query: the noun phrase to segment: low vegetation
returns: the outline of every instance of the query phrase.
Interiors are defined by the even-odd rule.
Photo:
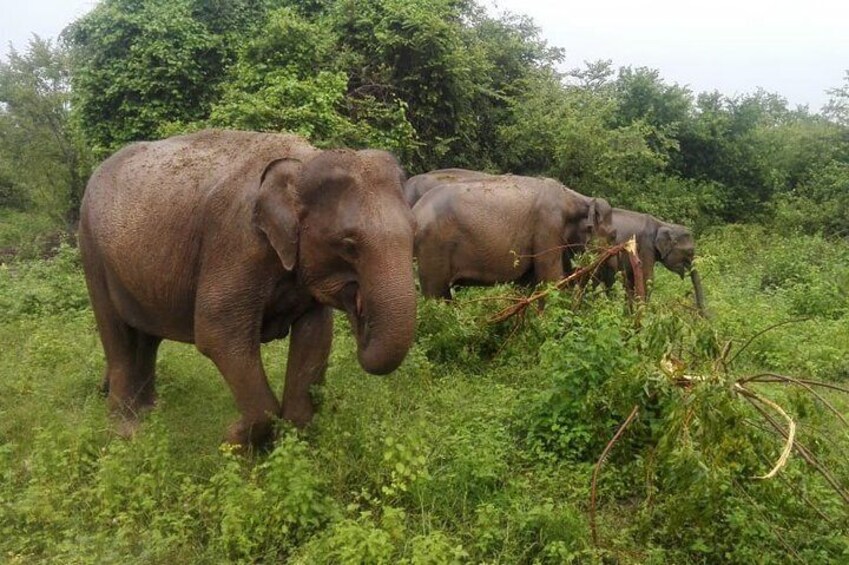
[[[589,293],[576,303],[571,293],[551,294],[542,313],[533,308],[498,325],[486,322],[515,288],[461,289],[455,304],[421,301],[418,340],[401,369],[385,379],[366,375],[358,366],[350,332],[340,317],[327,383],[315,391],[322,403],[320,416],[304,434],[284,427],[272,452],[243,458],[219,446],[221,431],[236,414],[230,395],[213,365],[188,345],[165,343],[158,364],[160,402],[132,441],[114,435],[98,388],[103,362],[75,248],[64,245],[48,260],[13,261],[0,268],[0,473],[0,551],[7,562],[200,562],[289,560],[294,563],[563,563],[615,559],[621,562],[842,562],[849,553],[846,535],[849,438],[846,426],[824,404],[849,413],[849,396],[835,389],[819,388],[820,398],[801,387],[771,383],[746,385],[783,409],[796,425],[796,438],[836,482],[836,488],[796,451],[771,479],[756,479],[776,466],[786,442],[732,384],[746,376],[769,372],[849,388],[849,246],[814,236],[772,236],[759,227],[729,226],[702,236],[700,265],[709,299],[709,320],[694,312],[687,282],[663,271],[639,324],[625,312],[623,291]],[[640,410],[601,466],[593,506],[591,480],[601,452],[635,405]],[[266,346],[263,356],[279,390],[286,342]],[[767,412],[785,427],[782,416],[768,407]]]

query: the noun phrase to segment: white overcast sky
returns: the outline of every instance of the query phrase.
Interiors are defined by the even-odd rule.
[[[753,92],[758,86],[786,97],[791,104],[807,104],[816,112],[827,99],[826,89],[840,86],[849,64],[849,0],[709,0],[593,0],[571,1],[532,0],[480,0],[493,9],[527,14],[533,18],[550,44],[564,48],[566,53],[565,69],[583,66],[583,62],[611,58],[615,67],[630,65],[656,68],[666,81],[688,86],[695,91],[718,90],[729,95]],[[32,32],[48,38],[55,37],[66,25],[93,7],[96,0],[0,0],[0,52],[5,56],[10,41],[19,50],[24,49]]]

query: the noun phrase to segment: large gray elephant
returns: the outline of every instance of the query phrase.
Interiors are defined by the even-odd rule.
[[[428,297],[450,298],[450,289],[454,284],[485,285],[514,281],[531,284],[558,281],[570,268],[570,254],[583,248],[594,235],[609,243],[612,238],[611,207],[604,199],[587,197],[567,188],[553,179],[506,175],[486,175],[482,177],[457,179],[431,189],[418,201],[413,210],[417,225],[415,247],[422,293]]]
[[[404,184],[404,195],[407,202],[411,208],[430,190],[440,185],[457,181],[480,179],[492,176],[487,173],[465,169],[457,168],[452,168],[448,169],[441,169],[432,171],[409,178]]]
[[[662,221],[650,215],[617,208],[613,208],[612,221],[616,234],[616,242],[621,243],[635,237],[643,274],[643,288],[649,291],[649,282],[653,279],[654,267],[658,261],[671,271],[683,277],[690,272],[700,310],[704,308],[704,296],[698,273],[693,267],[695,252],[695,242],[691,231],[683,226]],[[623,254],[618,260],[618,265],[625,274],[625,287],[629,298],[633,298],[635,283],[635,274],[627,257]],[[617,271],[617,264],[607,264],[600,269],[598,276],[608,288],[613,285]]]
[[[414,337],[416,302],[412,263],[414,232],[412,215],[401,194],[401,171],[393,156],[382,151],[318,150],[296,136],[213,130],[158,141],[132,144],[106,160],[92,175],[83,198],[79,237],[87,284],[106,357],[106,380],[110,408],[132,430],[138,414],[155,402],[154,367],[158,347],[162,338],[191,343],[215,363],[234,395],[241,418],[230,427],[227,439],[236,444],[261,444],[271,436],[274,418],[280,416],[303,427],[315,413],[308,389],[323,378],[331,345],[333,307],[346,312],[356,338],[359,363],[369,373],[386,374],[403,361]],[[260,355],[260,344],[291,334],[282,405],[270,390]]]

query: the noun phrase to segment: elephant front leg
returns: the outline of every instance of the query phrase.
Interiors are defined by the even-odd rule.
[[[273,438],[274,420],[280,415],[280,406],[268,383],[261,360],[259,337],[253,338],[251,333],[233,335],[224,331],[222,327],[200,327],[200,332],[196,331],[196,344],[199,350],[213,361],[223,376],[233,395],[241,417],[228,428],[226,441],[236,445],[262,446]]]
[[[321,305],[306,312],[292,325],[285,383],[282,399],[282,415],[284,419],[290,421],[299,427],[304,427],[312,420],[315,409],[310,393],[310,387],[323,381],[331,348],[333,327],[332,310]]]

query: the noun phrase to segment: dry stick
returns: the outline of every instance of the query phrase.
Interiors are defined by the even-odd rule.
[[[819,462],[807,448],[799,442],[797,440],[794,444],[795,449],[803,459],[823,476],[837,494],[849,505],[849,496],[829,472]],[[750,403],[772,426],[778,433],[787,439],[787,431],[767,412],[755,402],[744,395]]]
[[[638,254],[637,244],[634,235],[626,244],[626,251],[628,251],[628,256],[634,275],[634,295],[642,301],[646,301],[646,290],[641,259]]]
[[[849,421],[826,399],[821,395],[811,386],[792,377],[770,374],[774,379],[770,381],[762,381],[758,379],[749,378],[747,382],[760,382],[765,384],[769,382],[781,382],[787,384],[795,384],[803,388],[809,392],[826,406],[845,426],[849,427]]]
[[[770,479],[776,475],[786,464],[794,446],[794,442],[796,431],[796,424],[788,414],[777,404],[747,389],[736,382],[734,388],[739,392],[752,401],[756,400],[770,407],[782,415],[788,423],[789,430],[785,436],[787,440],[780,456],[770,472],[765,475],[753,477],[757,479]]]
[[[461,306],[468,304],[483,302],[509,301],[516,302],[520,302],[526,299],[526,297],[518,295],[509,295],[487,296],[473,298],[461,300],[457,300],[456,303]]]
[[[809,316],[808,317],[800,318],[787,320],[774,324],[758,332],[749,338],[737,351],[726,364],[731,365],[736,357],[746,349],[755,339],[768,332],[781,326],[793,323],[801,322],[810,320]]]
[[[592,476],[590,508],[590,522],[592,537],[594,545],[598,546],[598,540],[596,524],[596,502],[597,480],[602,466],[612,448],[638,413],[639,405],[634,405],[631,412],[612,438],[606,446],[597,462]]]
[[[760,374],[754,375],[741,380],[741,383],[752,381],[753,382],[779,382],[787,378],[783,375],[781,375],[774,373],[762,373]],[[849,394],[849,389],[836,384],[808,379],[795,379],[800,382],[812,386],[817,386],[843,392]]]

